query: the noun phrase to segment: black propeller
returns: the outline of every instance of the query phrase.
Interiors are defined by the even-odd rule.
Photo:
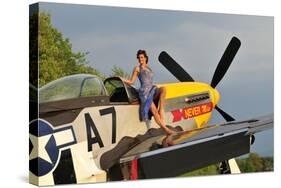
[[[215,88],[219,82],[220,82],[230,66],[233,60],[241,45],[240,41],[237,37],[233,37],[227,47],[223,55],[218,64],[212,79],[211,84],[212,87]],[[159,60],[163,66],[167,68],[179,81],[184,82],[192,82],[195,80],[166,52],[162,51],[159,56]],[[236,120],[217,106],[215,108],[223,117],[227,122],[232,121]]]
[[[210,85],[211,85],[214,89],[221,80],[227,71],[231,64],[233,60],[241,45],[241,44],[240,40],[236,37],[233,37],[227,47],[222,57],[219,62],[215,71]]]
[[[195,80],[177,63],[167,52],[163,51],[162,51],[159,56],[158,59],[164,67],[170,71],[179,81],[184,82],[192,82]]]
[[[234,121],[235,119],[221,109],[217,106],[215,108],[223,117],[227,122]]]

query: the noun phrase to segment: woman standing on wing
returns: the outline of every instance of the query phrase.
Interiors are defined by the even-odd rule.
[[[153,75],[153,74],[152,70],[148,67],[148,57],[145,50],[138,50],[137,55],[138,63],[139,61],[139,66],[136,66],[133,71],[131,79],[129,80],[124,79],[124,82],[130,85],[134,83],[136,79],[137,76],[138,78],[141,86],[138,92],[141,104],[140,105],[141,116],[141,120],[144,121],[148,120],[148,116],[149,110],[151,111],[157,124],[161,126],[165,131],[167,134],[171,134],[175,133],[174,131],[169,129],[164,121],[164,100],[166,93],[166,91],[164,87],[157,88],[153,83],[152,79]],[[160,97],[159,106],[159,112],[153,101],[154,98],[157,98]]]

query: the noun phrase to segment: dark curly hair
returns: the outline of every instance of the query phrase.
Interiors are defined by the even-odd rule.
[[[138,50],[137,53],[137,60],[140,54],[141,56],[141,54],[145,56],[144,57],[146,58],[146,65],[148,62],[148,58],[147,54],[145,50]]]

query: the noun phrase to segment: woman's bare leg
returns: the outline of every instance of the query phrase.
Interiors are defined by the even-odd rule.
[[[160,87],[160,92],[159,107],[159,111],[160,117],[164,122],[164,102],[166,94],[166,88],[164,87]]]
[[[173,131],[166,127],[166,125],[162,119],[161,120],[160,115],[154,103],[152,102],[151,106],[150,108],[155,120],[157,124],[163,128],[168,135],[171,134],[175,133],[177,132]]]

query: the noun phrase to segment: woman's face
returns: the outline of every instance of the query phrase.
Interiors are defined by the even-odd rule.
[[[145,58],[144,54],[140,54],[138,57],[138,60],[141,65],[146,64],[146,56]]]

